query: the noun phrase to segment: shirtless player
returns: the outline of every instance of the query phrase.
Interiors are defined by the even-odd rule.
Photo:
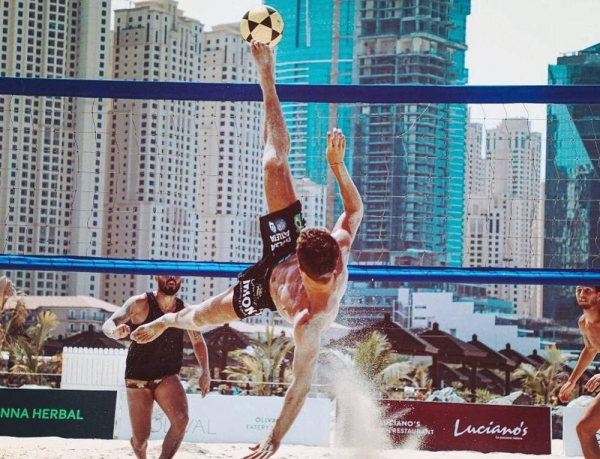
[[[584,347],[574,368],[569,378],[561,388],[559,392],[559,398],[563,403],[568,401],[570,394],[578,380],[590,365],[600,349],[600,286],[576,286],[576,300],[583,313],[578,321],[578,325],[583,338]],[[576,427],[577,433],[585,459],[600,459],[600,448],[595,434],[600,430],[600,400],[597,396],[588,407]],[[596,374],[586,383],[585,389],[593,393],[600,391],[600,374]]]
[[[265,105],[265,122],[263,164],[264,186],[269,214],[259,219],[263,241],[263,257],[259,262],[239,275],[239,282],[222,293],[199,304],[175,314],[167,314],[155,321],[140,327],[131,336],[133,340],[143,343],[153,340],[169,327],[200,331],[207,326],[226,323],[256,314],[264,309],[277,310],[282,317],[293,325],[295,344],[293,367],[293,380],[286,393],[282,410],[266,439],[254,447],[246,459],[266,459],[274,454],[300,411],[309,392],[319,352],[321,336],[327,331],[337,316],[340,302],[346,290],[348,278],[347,267],[351,246],[363,217],[363,206],[361,198],[344,163],[345,149],[345,137],[338,128],[327,134],[327,160],[339,186],[344,210],[331,232],[324,228],[304,228],[301,207],[294,190],[288,160],[290,141],[275,86],[274,63],[271,50],[265,45],[253,41],[251,51],[257,66]]]

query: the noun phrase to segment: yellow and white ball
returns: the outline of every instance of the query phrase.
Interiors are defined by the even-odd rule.
[[[274,47],[283,37],[284,22],[282,17],[276,9],[267,5],[259,5],[249,10],[243,17],[240,24],[240,32],[245,41],[250,43],[253,39],[268,45],[270,47]]]

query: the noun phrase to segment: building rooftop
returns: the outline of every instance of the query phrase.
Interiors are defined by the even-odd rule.
[[[20,297],[24,300],[27,310],[36,310],[40,308],[94,308],[103,310],[109,312],[115,312],[120,307],[113,304],[88,296],[79,295],[75,296],[24,296]],[[7,301],[5,309],[14,309],[14,308],[19,297],[11,297]]]

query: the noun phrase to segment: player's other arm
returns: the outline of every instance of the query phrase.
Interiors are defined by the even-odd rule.
[[[189,330],[188,334],[192,342],[194,353],[202,371],[199,381],[199,386],[204,398],[210,390],[210,375],[209,360],[207,346],[201,332]]]
[[[347,246],[350,246],[357,232],[363,217],[363,203],[360,195],[344,163],[346,140],[340,129],[335,129],[327,135],[327,159],[333,174],[335,177],[339,187],[344,210],[332,230],[332,234],[339,231],[345,231],[349,237]]]
[[[130,329],[126,322],[136,319],[142,313],[146,298],[146,293],[140,295],[134,296],[129,299],[116,311],[112,315],[102,326],[102,330],[106,336],[118,340],[126,337],[130,334]]]
[[[570,393],[573,389],[580,378],[595,358],[598,352],[598,350],[593,347],[586,335],[582,332],[584,344],[584,347],[571,374],[565,383],[561,388],[559,392],[559,399],[563,402],[567,401]],[[580,323],[580,330],[582,326]]]

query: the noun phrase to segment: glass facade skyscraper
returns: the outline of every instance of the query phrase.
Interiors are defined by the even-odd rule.
[[[466,105],[414,103],[410,104],[370,104],[362,108],[355,129],[354,173],[365,202],[365,217],[355,246],[359,261],[408,265],[460,266],[462,259],[464,189]],[[357,35],[355,46],[355,84],[443,85],[466,85],[468,75],[464,63],[466,47],[466,19],[470,12],[470,0],[413,0],[383,2],[368,0],[356,5]]]
[[[347,160],[349,168],[367,204],[365,218],[354,247],[355,261],[400,264],[415,264],[460,266],[462,261],[466,114],[466,105],[453,104],[377,104],[339,106],[336,122],[349,136]],[[270,3],[281,12],[285,22],[284,38],[277,47],[277,83],[326,84],[331,83],[334,4],[338,6],[340,22],[338,84],[464,85],[469,77],[465,65],[466,37],[466,19],[470,12],[470,0],[423,0],[363,1],[329,0],[318,2],[307,0],[274,0]],[[331,127],[329,104],[285,103],[284,112],[292,138],[291,165],[294,176],[305,176],[317,183],[325,184],[327,167],[323,153],[325,133]]]
[[[269,3],[281,13],[285,23],[284,38],[277,46],[277,62],[276,73],[277,83],[292,84],[330,84],[332,76],[334,0],[274,0]],[[321,103],[283,103],[282,106],[291,137],[291,147],[290,162],[293,176],[299,178],[308,178],[315,183],[325,185],[327,181],[327,165],[324,154],[326,133],[330,127],[330,105]],[[354,0],[336,0],[339,6],[339,25],[337,84],[348,84],[352,83],[352,59],[354,35]],[[338,106],[338,116],[332,122],[340,127],[345,133],[350,133],[349,107]]]
[[[598,223],[600,218],[600,181],[598,136],[600,132],[600,105],[557,105],[548,105],[545,204],[545,230],[544,267],[549,268],[571,269],[600,268],[600,235]],[[600,43],[574,54],[558,57],[556,65],[550,65],[548,71],[548,84],[560,85],[600,84]],[[575,304],[574,286],[550,285],[544,287],[544,315],[574,325],[581,312]]]

